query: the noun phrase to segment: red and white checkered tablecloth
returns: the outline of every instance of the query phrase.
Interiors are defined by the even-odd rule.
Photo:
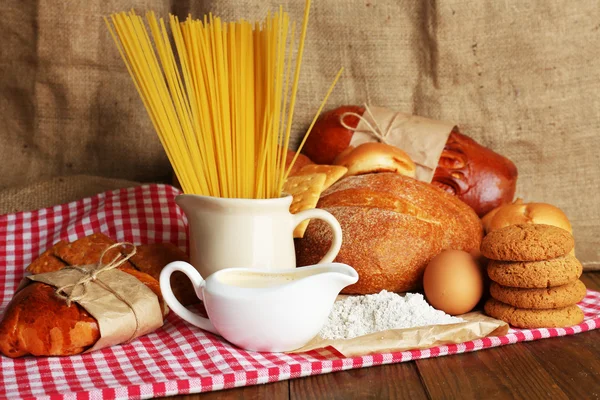
[[[162,329],[130,343],[78,356],[10,359],[0,355],[0,398],[81,398],[132,399],[202,392],[270,382],[330,372],[467,352],[519,342],[574,334],[597,328],[600,324],[600,292],[589,291],[581,304],[586,316],[585,322],[577,326],[561,329],[511,330],[506,336],[486,338],[456,345],[447,345],[426,349],[348,358],[344,358],[333,349],[324,349],[301,354],[257,353],[240,350],[218,337],[189,325],[171,313]],[[178,190],[168,185],[147,185],[108,192],[78,201],[41,210],[0,216],[0,316],[10,301],[27,265],[43,251],[60,239],[72,241],[97,231],[105,233],[116,240],[136,243],[171,242],[183,248],[187,247],[185,218],[174,202]]]

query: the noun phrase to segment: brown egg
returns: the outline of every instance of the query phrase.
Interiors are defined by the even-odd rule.
[[[483,275],[480,267],[469,253],[457,250],[445,250],[431,260],[424,272],[423,283],[425,295],[431,306],[452,315],[459,315],[471,311],[478,303],[483,293]]]

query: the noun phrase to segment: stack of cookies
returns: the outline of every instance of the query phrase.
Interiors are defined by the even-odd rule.
[[[548,225],[523,224],[509,226],[489,233],[482,242],[481,253],[490,260],[487,273],[492,281],[490,288],[491,298],[485,303],[485,312],[494,318],[500,319],[517,328],[564,327],[581,323],[584,318],[583,312],[576,304],[586,296],[586,285],[578,279],[582,272],[582,265],[571,253],[574,247],[574,240],[571,234],[563,229]]]

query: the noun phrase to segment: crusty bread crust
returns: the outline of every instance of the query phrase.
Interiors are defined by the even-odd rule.
[[[9,304],[5,312],[0,328],[0,353],[9,357],[18,357],[30,354],[37,356],[57,356],[79,354],[92,345],[100,338],[100,332],[96,320],[81,307],[75,303],[69,306],[54,294],[55,289],[43,283],[34,282],[18,292]]]
[[[343,245],[335,261],[349,264],[356,269],[359,275],[359,282],[344,289],[343,294],[363,294],[376,293],[383,290],[398,292],[414,290],[420,287],[424,269],[431,259],[445,249],[455,249],[470,252],[479,248],[482,237],[482,228],[480,220],[471,208],[455,197],[432,185],[394,173],[381,173],[348,177],[343,179],[324,192],[317,206],[332,213],[339,220],[343,233]],[[306,232],[305,237],[296,243],[298,265],[303,266],[317,263],[328,249],[332,239],[331,232],[324,223],[313,219]]]
[[[96,343],[100,337],[99,327],[96,319],[77,303],[68,306],[66,302],[55,295],[55,288],[41,282],[32,282],[14,295],[0,321],[0,354],[10,357],[18,357],[31,354],[37,356],[67,356],[81,353]],[[72,243],[60,242],[42,254],[43,261],[34,261],[28,269],[37,273],[56,271],[70,263],[74,265],[86,265],[98,263],[103,250],[116,242],[101,233],[95,233]],[[168,313],[160,288],[159,281],[152,276],[161,274],[156,265],[177,259],[187,259],[187,256],[173,245],[161,244],[138,246],[139,253],[135,259],[138,266],[149,273],[134,269],[132,264],[125,263],[118,269],[133,276],[148,287],[157,296],[164,316]],[[107,252],[106,258],[118,255],[119,248]]]
[[[65,356],[79,354],[96,343],[100,337],[98,322],[78,304],[74,303],[68,306],[65,301],[55,296],[55,288],[41,282],[33,282],[18,292],[10,302],[0,324],[0,354],[10,357],[18,357],[30,354],[36,356]],[[167,311],[162,298],[159,282],[149,275],[131,268],[119,268],[124,272],[132,275],[143,283],[157,295],[165,316]]]

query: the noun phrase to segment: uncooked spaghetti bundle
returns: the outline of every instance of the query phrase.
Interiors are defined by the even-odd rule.
[[[118,13],[104,19],[132,78],[179,181],[185,193],[235,198],[279,198],[290,167],[286,171],[286,153],[289,144],[310,6],[307,0],[301,29],[298,35],[295,24],[281,7],[275,14],[269,13],[262,22],[237,21],[224,23],[220,18],[209,15],[200,20],[189,16],[182,22],[174,15],[169,16],[170,36],[165,21],[150,11],[146,16],[147,25],[134,11]],[[319,114],[340,75],[340,70],[315,116]],[[298,50],[294,60],[295,37],[299,35]]]

